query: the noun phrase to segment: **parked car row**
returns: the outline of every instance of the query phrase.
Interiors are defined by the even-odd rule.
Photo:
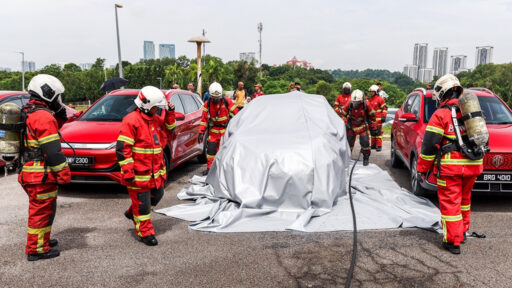
[[[391,130],[391,163],[394,168],[404,165],[410,170],[410,177],[413,194],[422,194],[428,191],[433,191],[437,190],[435,175],[430,175],[427,181],[418,181],[416,167],[426,127],[431,116],[437,108],[437,103],[432,97],[433,91],[419,88],[411,92],[396,113]],[[478,178],[472,191],[485,192],[512,192],[512,147],[507,139],[512,133],[512,111],[502,99],[486,88],[473,88],[465,90],[475,93],[478,98],[485,117],[489,134],[489,142],[490,152],[486,154],[483,160],[484,164],[484,171]]]

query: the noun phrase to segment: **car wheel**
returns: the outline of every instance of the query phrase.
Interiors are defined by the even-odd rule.
[[[424,195],[426,191],[420,184],[417,173],[417,157],[415,154],[411,162],[411,167],[410,171],[411,175],[410,174],[412,193],[415,195],[420,196]]]
[[[208,139],[206,134],[204,139],[203,142],[203,147],[202,152],[197,158],[199,162],[199,163],[203,164],[207,162],[207,153],[206,155],[207,150],[207,146],[206,139]]]
[[[391,166],[394,168],[398,168],[402,167],[402,163],[396,153],[396,149],[393,136],[392,138],[391,136],[391,141],[390,156]]]

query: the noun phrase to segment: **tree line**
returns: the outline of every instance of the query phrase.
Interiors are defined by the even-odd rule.
[[[383,88],[390,96],[387,100],[389,106],[399,107],[409,92],[418,87],[426,87],[421,83],[417,82],[399,72],[391,72],[387,70],[352,70],[346,71],[338,70],[307,69],[285,65],[273,66],[263,64],[260,72],[255,62],[237,61],[230,61],[225,63],[218,57],[207,55],[202,58],[203,63],[202,74],[202,86],[204,92],[210,83],[217,81],[227,90],[236,89],[238,80],[243,82],[250,93],[254,93],[254,84],[261,83],[266,94],[286,93],[290,82],[299,82],[305,92],[323,95],[332,104],[337,96],[342,90],[342,84],[347,81],[351,82],[353,89],[359,89],[366,92],[372,84],[379,82],[383,83]],[[185,89],[189,82],[196,84],[197,63],[195,58],[190,59],[185,56],[181,56],[177,58],[170,58],[143,60],[136,63],[123,62],[124,77],[130,81],[125,87],[139,89],[147,85],[159,87],[161,78],[163,89],[170,89],[174,83]],[[118,66],[111,68],[105,68],[105,59],[97,58],[91,69],[83,70],[77,65],[73,63],[69,63],[61,67],[55,64],[48,65],[38,71],[25,73],[25,83],[29,82],[32,77],[40,73],[53,75],[60,79],[66,88],[63,101],[68,102],[89,100],[94,101],[103,95],[99,88],[105,80],[119,75]],[[459,74],[463,84],[471,83],[492,89],[502,96],[506,101],[510,100],[510,85],[512,69],[511,64],[498,65],[488,64],[479,67],[471,72],[464,72]],[[0,90],[21,90],[21,73],[0,71]]]

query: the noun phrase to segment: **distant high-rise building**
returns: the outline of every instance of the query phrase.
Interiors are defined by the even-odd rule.
[[[407,65],[404,67],[403,74],[404,74],[411,78],[411,79],[416,80],[418,76],[418,66],[416,65]]]
[[[493,46],[479,46],[481,47],[476,47],[476,53],[475,68],[481,64],[485,64],[492,63]]]
[[[418,76],[418,80],[424,83],[428,83],[432,81],[433,80],[433,76],[434,70],[431,68],[421,68],[423,69],[419,69]]]
[[[240,53],[240,61],[245,61],[249,63],[256,59],[256,57],[255,59],[256,53],[254,52],[244,52]]]
[[[152,41],[144,41],[144,58],[145,60],[150,59],[155,59],[155,49],[154,42]]]
[[[427,66],[428,48],[428,44],[426,43],[416,43],[414,47],[413,61],[413,65],[417,65],[419,69],[426,68]]]
[[[27,72],[34,72],[36,69],[35,62],[33,61],[24,61],[23,63],[24,71]]]
[[[82,63],[78,66],[80,66],[82,70],[88,70],[92,68],[93,63]]]
[[[433,55],[433,76],[442,76],[446,74],[447,74],[448,54],[448,49],[447,47],[444,47],[440,48],[434,48]]]
[[[465,71],[468,71],[467,67],[466,69],[467,60],[467,56],[465,55],[454,55],[456,56],[451,56],[451,62],[450,69],[450,73],[455,74]]]
[[[169,58],[175,58],[175,44],[159,44],[159,58],[161,59],[166,57]]]

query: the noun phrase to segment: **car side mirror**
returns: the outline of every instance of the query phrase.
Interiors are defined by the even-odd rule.
[[[76,111],[73,115],[73,117],[78,118],[85,112],[81,110]]]
[[[183,113],[179,112],[175,112],[175,117],[176,121],[183,121],[185,119],[185,115]]]
[[[404,122],[417,122],[418,120],[415,114],[413,113],[404,113],[399,117],[399,121]]]

